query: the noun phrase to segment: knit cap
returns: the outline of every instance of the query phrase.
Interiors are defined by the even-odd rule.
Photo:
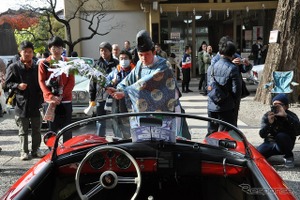
[[[272,104],[274,101],[279,101],[283,103],[284,105],[288,105],[289,103],[289,102],[288,98],[286,94],[280,93],[281,94],[277,94],[272,100]]]

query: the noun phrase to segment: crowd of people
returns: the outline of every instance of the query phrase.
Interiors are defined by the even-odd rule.
[[[136,47],[132,48],[129,41],[125,41],[122,50],[118,44],[111,44],[105,41],[101,42],[99,46],[99,58],[95,63],[94,68],[105,71],[107,83],[104,87],[91,79],[89,86],[90,107],[95,107],[97,117],[109,113],[157,111],[178,112],[184,112],[179,99],[183,93],[193,92],[190,88],[192,61],[192,46],[185,46],[180,64],[176,62],[174,52],[169,55],[161,49],[160,43],[154,44],[148,32],[143,30],[136,34]],[[23,41],[19,47],[19,59],[9,64],[7,68],[0,59],[0,86],[8,89],[11,97],[15,96],[13,103],[15,107],[15,119],[20,140],[20,160],[27,160],[33,157],[43,157],[44,153],[40,150],[41,136],[42,113],[48,113],[48,122],[49,130],[56,132],[65,126],[71,123],[72,113],[72,91],[75,84],[75,76],[63,74],[57,77],[53,77],[51,68],[55,68],[58,61],[68,61],[67,57],[63,56],[64,50],[64,42],[60,37],[54,36],[48,40],[48,48],[49,54],[38,60],[34,57],[34,45],[28,41]],[[237,126],[238,115],[241,98],[245,96],[245,87],[241,74],[251,70],[252,66],[247,58],[243,58],[236,53],[237,49],[230,37],[226,36],[220,39],[218,53],[214,53],[211,45],[203,41],[197,54],[197,59],[200,79],[198,87],[200,94],[207,96],[208,101],[207,112],[209,117],[216,118]],[[288,98],[282,93],[273,98],[272,103],[276,109],[265,114],[262,119],[262,125],[259,135],[266,140],[258,147],[258,151],[267,158],[273,155],[280,154],[284,155],[286,166],[293,167],[293,149],[300,124],[298,117],[288,109]],[[207,136],[217,131],[228,131],[226,127],[222,127],[217,123],[208,123]],[[211,93],[221,92],[215,88],[222,86],[222,93],[226,93],[221,102],[214,99]],[[104,137],[106,130],[106,124],[99,122],[96,126],[98,135]],[[116,132],[116,136],[130,138],[129,133],[121,132]],[[29,126],[31,126],[32,146],[28,147]],[[70,131],[62,137],[64,142],[73,137]],[[262,48],[258,37],[258,42],[252,46],[255,53],[257,46],[261,52]],[[137,81],[142,81],[153,87],[143,88]],[[0,104],[0,118],[3,114],[3,104]],[[56,108],[54,113],[47,112],[52,106]],[[256,63],[260,63],[261,54],[259,51]],[[72,57],[78,57],[77,52],[72,52]],[[164,74],[160,79],[154,78],[159,74]],[[178,86],[177,81],[181,81],[181,92]],[[165,83],[172,78],[171,85]],[[160,100],[153,98],[153,96],[160,96]],[[174,99],[173,104],[168,103],[170,99]],[[182,137],[191,138],[188,133]],[[1,87],[0,92],[4,92]]]

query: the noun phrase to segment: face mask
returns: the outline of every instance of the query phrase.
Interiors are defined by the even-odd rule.
[[[130,63],[130,60],[120,60],[120,63],[121,67],[125,68],[129,67]]]

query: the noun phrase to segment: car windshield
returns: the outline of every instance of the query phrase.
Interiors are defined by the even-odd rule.
[[[54,147],[57,148],[68,148],[68,141],[63,144],[63,135],[72,133],[72,137],[84,135],[84,139],[78,139],[79,142],[75,144],[73,142],[70,148],[75,146],[79,147],[89,145],[96,145],[104,142],[121,142],[125,141],[130,142],[144,142],[175,143],[179,141],[202,143],[223,148],[234,149],[238,148],[243,150],[238,152],[243,154],[247,154],[247,141],[244,135],[237,129],[229,124],[213,119],[199,116],[171,113],[166,113],[154,112],[152,113],[136,113],[114,114],[88,118],[74,123],[62,129],[58,134]],[[222,123],[227,126],[229,131],[223,132],[219,132],[214,138],[214,133],[212,133],[211,137],[207,138],[207,122]],[[222,138],[226,138],[226,140],[223,139],[219,140],[221,134]]]

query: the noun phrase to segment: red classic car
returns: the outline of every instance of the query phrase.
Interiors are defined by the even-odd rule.
[[[46,200],[73,199],[154,199],[234,199],[238,200],[269,199],[296,199],[292,192],[273,168],[247,140],[241,131],[229,124],[218,120],[199,116],[171,113],[152,112],[154,113],[132,113],[108,115],[78,121],[66,127],[58,133],[48,132],[44,137],[45,144],[52,150],[20,178],[6,193],[1,199],[42,199]],[[207,135],[203,127],[207,126],[207,122],[221,123],[229,129],[225,132],[217,132]],[[73,138],[62,144],[62,135],[70,130],[73,134]],[[106,137],[97,136],[97,130],[98,126],[104,126],[106,131]],[[194,140],[185,139],[190,133],[203,135],[202,139]]]

